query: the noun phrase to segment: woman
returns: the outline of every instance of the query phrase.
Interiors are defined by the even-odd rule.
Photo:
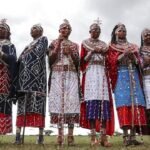
[[[146,134],[150,135],[150,129],[149,131],[150,127],[150,29],[147,28],[143,30],[141,36],[141,46],[140,50],[141,56],[143,59],[143,80],[144,92],[146,101],[146,105],[147,121],[147,129],[145,133]]]
[[[49,49],[49,62],[50,68],[49,89],[49,108],[51,119],[51,123],[53,124],[57,124],[58,126],[58,137],[57,142],[59,146],[62,146],[64,141],[64,124],[68,124],[68,145],[74,145],[74,136],[73,138],[74,125],[75,123],[79,123],[79,73],[79,58],[78,45],[68,39],[72,29],[68,21],[64,19],[64,23],[61,24],[59,28],[59,37],[50,44]]]
[[[20,56],[18,60],[18,64],[17,85],[17,92],[18,104],[17,117],[16,124],[17,128],[16,133],[16,143],[19,144],[21,143],[21,136],[20,138],[21,127],[38,127],[39,129],[39,136],[37,140],[37,144],[42,144],[44,140],[43,137],[43,129],[45,125],[45,118],[46,96],[46,59],[45,61],[46,55],[48,42],[46,37],[44,36],[43,35],[43,28],[39,24],[35,25],[31,28],[31,35],[33,39],[33,40],[23,51]]]
[[[10,37],[11,33],[10,32],[10,28],[7,23],[6,25],[6,20],[4,19],[0,21],[0,134],[12,133],[12,100],[14,93],[14,89],[12,85],[13,77],[14,79],[14,74],[16,67],[16,50],[14,44],[13,45],[10,41]]]
[[[141,86],[139,70],[140,64],[140,60],[139,56],[138,47],[134,44],[128,42],[126,36],[127,33],[126,28],[124,24],[117,24],[114,28],[112,32],[112,36],[110,46],[109,44],[109,49],[107,53],[107,68],[111,82],[112,89],[114,93],[117,111],[119,120],[120,126],[123,130],[123,134],[124,144],[127,146],[132,144],[137,145],[142,144],[136,140],[135,133],[136,129],[139,128],[141,133],[143,127],[146,125],[145,108],[145,102],[142,89]],[[130,130],[130,135],[128,134],[128,130]]]
[[[108,49],[106,43],[100,40],[99,41],[99,36],[101,32],[101,31],[100,27],[98,23],[93,23],[90,27],[89,34],[90,32],[90,38],[87,39],[82,42],[81,51],[81,65],[80,63],[82,74],[83,72],[82,81],[82,88],[84,99],[84,100],[81,105],[81,119],[80,121],[81,127],[88,128],[92,129],[91,130],[91,144],[92,146],[96,144],[97,144],[96,137],[96,131],[100,131],[101,137],[100,136],[101,144],[102,145],[106,147],[110,147],[112,145],[108,142],[106,134],[112,135],[114,130],[113,110],[112,103],[112,99],[110,91],[110,88],[108,88],[108,82],[105,70],[105,56]]]

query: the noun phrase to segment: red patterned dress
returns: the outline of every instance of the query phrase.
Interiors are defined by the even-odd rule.
[[[12,102],[13,90],[12,81],[14,77],[14,74],[16,62],[16,50],[13,44],[8,40],[1,40],[0,43],[0,51],[4,51],[3,52],[5,55],[5,57],[0,58],[0,134],[4,134],[12,132]]]
[[[105,65],[104,67],[105,61],[105,56],[101,53],[94,53],[89,61],[85,61],[86,56],[87,56],[89,51],[92,51],[93,47],[97,46],[102,47],[102,52],[103,50],[106,54],[107,48],[107,44],[102,41],[98,39],[94,39],[90,38],[86,40],[85,39],[82,43],[81,50],[81,62],[80,67],[83,74],[82,79],[82,89],[84,100],[81,104],[80,127],[86,128],[90,129],[90,120],[95,120],[96,124],[96,131],[99,132],[101,127],[101,124],[102,120],[106,120],[106,134],[111,135],[113,134],[114,130],[114,119],[113,106],[111,93],[110,88],[108,82],[108,76],[106,72],[105,71]]]

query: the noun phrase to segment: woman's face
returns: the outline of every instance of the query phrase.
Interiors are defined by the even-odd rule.
[[[7,34],[7,30],[3,27],[0,27],[0,39],[5,39]]]
[[[91,38],[96,39],[98,39],[100,35],[100,31],[101,32],[99,28],[95,28],[95,29],[90,30]]]
[[[31,36],[34,38],[38,38],[41,34],[40,30],[35,27],[31,28]]]
[[[144,42],[146,45],[150,45],[150,32],[147,32],[144,36]]]
[[[68,38],[71,32],[71,29],[67,26],[65,26],[59,30],[61,36],[65,38]]]
[[[120,28],[116,33],[116,35],[118,38],[119,39],[125,39],[126,37],[126,29],[124,28]]]

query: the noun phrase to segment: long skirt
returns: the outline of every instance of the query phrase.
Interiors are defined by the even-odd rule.
[[[36,127],[43,128],[45,125],[45,113],[46,101],[46,97],[45,95],[41,95],[33,93],[20,93],[18,97],[18,106],[17,115],[16,126],[19,127],[24,127],[22,126],[31,127]]]
[[[146,102],[146,108],[149,109],[150,109],[150,75],[146,75],[148,76],[144,76],[143,79],[144,91]]]
[[[118,73],[118,77],[115,90],[114,92],[116,105],[117,109],[120,126],[122,128],[123,126],[127,126],[130,128],[133,122],[134,124],[134,126],[145,126],[146,124],[145,106],[146,106],[142,89],[141,87],[137,69],[135,67],[133,70],[133,80],[134,85],[133,90],[133,95],[131,98],[131,91],[130,80],[129,71],[127,67],[119,67]]]
[[[7,94],[0,94],[0,134],[2,134],[11,133],[12,131],[12,105],[11,98],[10,100]]]
[[[88,120],[95,119],[93,120],[100,119],[100,118],[105,120],[109,119],[110,115],[109,108],[109,103],[108,88],[107,81],[104,69],[104,66],[100,65],[97,65],[93,64],[91,65],[90,65],[86,72],[85,80],[84,97],[86,105],[86,116]]]
[[[109,101],[92,100],[91,100],[90,101],[86,101],[86,118],[89,120],[97,120],[95,119],[102,120],[100,119],[105,120],[111,119],[110,118],[110,112],[109,110],[110,106]]]
[[[59,124],[62,120],[63,118],[63,123],[69,123],[73,124],[75,123],[79,123],[80,101],[79,103],[79,89],[77,73],[73,71],[54,71],[52,72],[51,81],[51,85],[49,95],[49,110],[51,118],[51,123],[54,124]]]

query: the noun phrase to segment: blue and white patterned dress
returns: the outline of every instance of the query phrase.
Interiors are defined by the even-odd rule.
[[[45,122],[44,119],[45,114],[46,98],[46,87],[47,83],[46,76],[46,54],[47,50],[48,42],[47,38],[44,36],[42,36],[30,43],[25,49],[20,56],[18,60],[18,74],[17,83],[18,101],[17,122],[17,126],[19,127],[24,126],[24,116],[25,102],[27,99],[26,110],[26,126],[39,127],[43,127]]]

